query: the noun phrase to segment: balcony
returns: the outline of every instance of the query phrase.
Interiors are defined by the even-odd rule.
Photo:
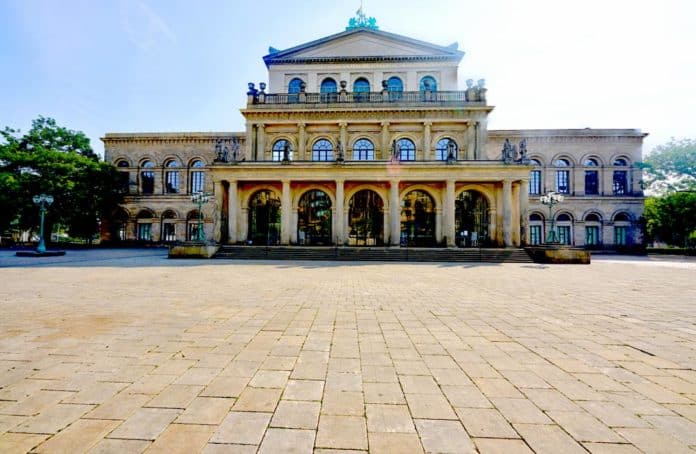
[[[378,92],[349,92],[345,91],[330,93],[271,93],[267,94],[262,91],[248,93],[248,108],[262,108],[266,106],[272,106],[276,108],[321,108],[352,107],[392,107],[421,106],[425,104],[429,106],[460,106],[482,107],[486,106],[486,100],[468,101],[465,91],[444,91],[390,92],[386,91]]]

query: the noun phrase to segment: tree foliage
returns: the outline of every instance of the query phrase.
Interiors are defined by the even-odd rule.
[[[645,159],[641,166],[644,170],[645,180],[651,190],[656,193],[663,193],[678,190],[696,190],[696,139],[673,139],[669,142],[656,147]]]
[[[673,246],[684,247],[696,247],[696,192],[675,192],[656,197],[647,198],[645,205],[644,217],[646,221],[646,232],[649,241],[661,241]]]
[[[118,171],[111,164],[101,161],[91,148],[89,139],[82,132],[70,130],[60,126],[51,118],[40,117],[33,121],[31,129],[24,134],[17,130],[6,127],[0,134],[0,231],[4,231],[12,225],[24,230],[34,229],[38,224],[38,210],[32,201],[33,195],[44,193],[54,196],[54,202],[47,214],[47,227],[56,222],[67,226],[71,236],[90,238],[98,231],[98,223],[101,216],[110,214],[121,199]]]

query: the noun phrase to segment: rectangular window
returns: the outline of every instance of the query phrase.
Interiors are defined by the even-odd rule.
[[[585,195],[597,195],[599,192],[598,175],[598,171],[592,170],[588,171],[585,171]]]
[[[128,194],[129,190],[130,177],[128,172],[122,171],[120,173],[119,171],[118,184],[118,191],[122,194]]]
[[[163,229],[162,233],[162,237],[163,241],[167,242],[171,242],[176,241],[175,228],[175,224],[171,223],[164,223],[162,227]]]
[[[615,245],[627,245],[627,227],[625,226],[615,226],[614,229],[614,241]]]
[[[627,195],[627,171],[614,171],[613,176],[613,195]]]
[[[557,229],[558,235],[558,239],[559,243],[567,245],[571,245],[571,233],[570,226],[558,226]]]
[[[143,241],[151,241],[151,224],[149,223],[141,223],[139,224],[138,225],[138,240]]]
[[[594,246],[599,244],[599,226],[585,226],[585,244],[588,246]]]
[[[530,172],[529,195],[537,195],[541,194],[541,170],[534,170]]]
[[[154,185],[155,177],[153,171],[142,171],[141,174],[141,194],[154,194]]]
[[[166,193],[179,193],[179,171],[166,171]]]
[[[569,194],[569,170],[557,170],[556,173],[556,192],[565,194]]]
[[[529,243],[533,245],[537,245],[542,243],[542,227],[539,225],[531,225],[529,228]]]
[[[200,171],[192,171],[191,174],[191,193],[203,192],[204,188],[204,172]]]

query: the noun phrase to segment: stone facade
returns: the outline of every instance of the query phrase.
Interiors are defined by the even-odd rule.
[[[464,54],[454,45],[443,47],[364,27],[360,27],[282,51],[274,50],[263,59],[269,69],[269,84],[249,85],[247,106],[241,110],[246,120],[246,131],[237,133],[107,134],[104,138],[106,157],[124,172],[125,203],[104,226],[104,239],[167,242],[195,237],[199,215],[190,195],[203,191],[213,196],[202,209],[205,237],[220,243],[267,244],[435,246],[516,246],[543,241],[549,229],[548,210],[540,204],[538,196],[550,190],[565,193],[566,200],[552,212],[564,243],[597,247],[640,243],[638,223],[644,205],[636,163],[641,160],[642,132],[634,130],[522,130],[488,131],[487,118],[493,107],[487,104],[485,81],[468,81],[466,90],[457,91],[458,65]]]

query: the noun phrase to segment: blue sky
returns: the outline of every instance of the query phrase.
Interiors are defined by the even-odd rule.
[[[96,151],[103,152],[100,138],[107,132],[180,131],[242,131],[245,125],[239,110],[245,103],[246,82],[266,81],[266,69],[261,58],[271,46],[282,49],[342,31],[361,1],[331,2],[314,0],[250,2],[214,0],[187,1],[171,0],[0,0],[0,69],[0,125],[26,130],[38,115],[54,117],[61,125],[87,133]],[[467,78],[486,78],[490,104],[497,106],[490,118],[489,128],[638,128],[650,133],[645,150],[674,137],[696,137],[696,26],[696,2],[689,0],[664,0],[658,3],[641,0],[586,0],[582,2],[498,0],[474,1],[364,0],[365,13],[376,18],[381,29],[442,45],[457,41],[466,53],[459,69],[461,87]]]

